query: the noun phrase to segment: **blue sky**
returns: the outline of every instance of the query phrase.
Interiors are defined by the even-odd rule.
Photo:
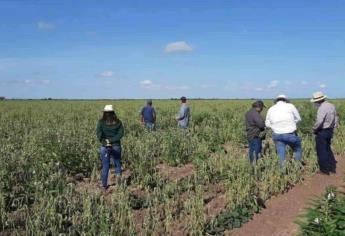
[[[182,96],[212,98],[270,98],[282,93],[290,97],[310,97],[314,91],[321,90],[325,92],[331,97],[344,97],[345,75],[345,0],[313,1],[230,1],[179,1],[96,1],[76,0],[72,1],[32,0],[0,0],[0,95],[12,98],[40,98],[44,97],[65,98],[165,98]]]

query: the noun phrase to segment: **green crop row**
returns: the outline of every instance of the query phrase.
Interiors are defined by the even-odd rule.
[[[157,131],[150,133],[141,127],[139,120],[139,110],[145,101],[0,101],[0,231],[7,235],[173,235],[179,232],[190,235],[202,235],[206,233],[221,233],[225,230],[240,226],[251,218],[252,214],[258,211],[257,200],[265,201],[273,195],[283,192],[303,180],[303,176],[313,174],[318,169],[311,128],[316,111],[308,101],[296,101],[296,105],[300,111],[303,119],[299,131],[303,141],[303,160],[305,164],[302,170],[300,165],[292,160],[281,171],[273,144],[267,144],[264,157],[257,162],[255,168],[248,163],[244,127],[244,114],[250,107],[252,101],[191,101],[192,117],[191,128],[185,133],[177,128],[174,118],[180,105],[175,101],[158,100],[153,102],[157,112]],[[117,113],[125,127],[125,136],[122,141],[123,149],[123,167],[128,176],[121,186],[115,186],[110,194],[103,194],[97,186],[100,174],[99,144],[95,136],[95,128],[104,104],[113,103]],[[340,117],[341,127],[337,130],[333,145],[336,154],[345,154],[343,142],[345,134],[344,124],[345,101],[335,101]],[[176,170],[188,164],[194,167],[183,178],[179,178],[180,172],[173,172],[170,180],[157,168],[160,164]],[[205,208],[220,196],[224,197],[223,208],[211,218]],[[141,190],[142,196],[132,192],[132,188]],[[211,189],[215,186],[223,186],[219,192]],[[205,201],[208,194],[215,195]]]

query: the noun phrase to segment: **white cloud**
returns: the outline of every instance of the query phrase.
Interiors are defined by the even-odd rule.
[[[262,92],[260,91],[264,91],[264,88],[260,87],[258,87],[254,89],[256,90],[254,91]]]
[[[320,84],[320,88],[324,89],[325,88],[328,86],[325,84]]]
[[[157,84],[153,82],[150,80],[144,80],[139,82],[139,84],[143,87],[141,88],[150,89],[156,89],[173,90],[188,90],[191,89],[187,86],[183,85],[184,86],[169,85],[165,85]]]
[[[174,42],[167,44],[164,51],[167,53],[172,53],[185,52],[189,52],[193,51],[193,49],[189,44],[184,41],[176,41],[178,42]]]
[[[163,86],[164,89],[169,90],[180,90],[185,91],[183,90],[187,90],[191,89],[187,86],[181,86],[167,85],[168,86]]]
[[[308,85],[308,82],[305,80],[304,80],[300,83],[304,86]]]
[[[27,84],[40,84],[45,85],[50,84],[50,80],[25,80],[24,82]]]
[[[153,84],[154,83],[150,80],[142,80],[144,81],[140,81],[140,84],[144,86],[148,86]]]
[[[55,29],[55,25],[51,23],[43,21],[39,21],[41,22],[38,22],[37,27],[38,25],[38,29],[43,30],[51,30]]]
[[[104,71],[100,73],[99,72],[98,77],[101,77],[106,78],[113,77],[114,76],[114,72],[112,71]]]
[[[279,81],[277,80],[273,80],[267,85],[267,89],[273,89],[277,87],[279,83]]]
[[[45,85],[50,84],[51,81],[46,79],[41,80],[35,79],[28,79],[24,80],[14,79],[12,80],[6,80],[1,82],[4,84],[9,84],[9,85],[13,84],[17,84],[34,85]]]
[[[288,86],[293,84],[292,83],[291,81],[290,81],[285,81],[284,84]]]
[[[161,87],[161,85],[153,83],[151,80],[142,80],[144,81],[140,81],[139,84],[140,84],[142,88],[149,89],[160,89]]]
[[[201,84],[200,87],[204,89],[213,88],[217,87],[215,85],[205,84]]]

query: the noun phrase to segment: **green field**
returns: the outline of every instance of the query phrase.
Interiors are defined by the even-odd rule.
[[[253,167],[248,163],[244,127],[244,114],[250,108],[251,100],[191,100],[192,120],[190,129],[186,132],[179,130],[174,119],[179,107],[179,101],[163,100],[153,100],[157,113],[157,131],[149,134],[139,123],[139,110],[145,102],[140,100],[134,101],[0,101],[0,234],[9,235],[172,235],[178,232],[188,235],[220,234],[226,230],[241,226],[260,210],[261,206],[260,202],[287,190],[317,170],[317,164],[313,136],[311,129],[316,112],[311,102],[301,100],[293,101],[299,110],[303,120],[299,126],[299,134],[303,140],[303,160],[306,164],[301,172],[299,163],[292,160],[287,163],[284,170],[279,169],[278,159],[268,135],[265,147],[265,156]],[[123,153],[124,182],[119,186],[113,186],[108,194],[104,194],[99,186],[101,164],[98,155],[99,144],[95,135],[95,127],[105,104],[113,104],[119,117],[125,128],[125,136],[122,141]],[[334,100],[340,119],[340,125],[332,145],[337,155],[345,155],[344,139],[345,135],[345,100]],[[219,202],[223,209],[218,210],[213,207],[215,202]],[[273,101],[266,101],[267,105],[271,105]]]

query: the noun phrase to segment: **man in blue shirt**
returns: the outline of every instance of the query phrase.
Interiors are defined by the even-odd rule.
[[[142,108],[141,113],[141,122],[149,131],[153,131],[155,128],[156,117],[156,113],[154,108],[152,105],[152,100],[148,100],[146,106]]]
[[[179,114],[177,115],[176,119],[178,122],[178,126],[183,129],[187,129],[189,124],[190,116],[190,109],[188,105],[187,104],[187,98],[185,97],[181,97],[181,104],[182,104],[180,108]]]

